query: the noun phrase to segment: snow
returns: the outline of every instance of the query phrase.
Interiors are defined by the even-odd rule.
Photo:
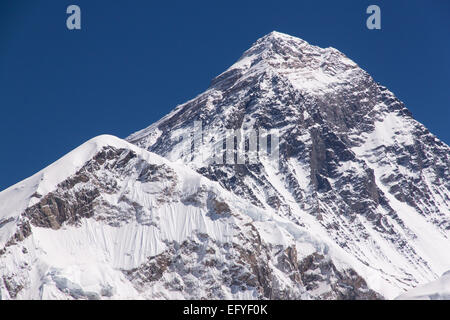
[[[411,132],[411,124],[402,117],[395,113],[387,113],[382,119],[375,122],[375,129],[366,137],[364,137],[366,141],[365,144],[354,149],[358,154],[363,153],[366,151],[370,151],[375,146],[388,146],[399,145],[406,146],[414,143],[413,141],[408,133]],[[386,105],[379,105],[374,108],[386,108]]]
[[[428,182],[434,173],[424,170],[419,175],[396,163],[394,159],[386,157],[379,158],[380,151],[387,147],[402,148],[414,143],[412,134],[414,125],[411,119],[403,117],[393,112],[388,112],[385,104],[374,106],[382,112],[375,122],[375,127],[373,131],[360,137],[364,142],[353,150],[359,159],[366,159],[366,164],[374,170],[376,183],[388,200],[390,205],[394,210],[407,229],[401,227],[394,220],[389,220],[397,232],[406,239],[416,255],[420,257],[427,264],[415,263],[396,253],[394,248],[385,243],[381,248],[382,252],[390,259],[391,265],[387,264],[383,269],[397,275],[401,279],[401,273],[407,273],[417,280],[414,284],[432,281],[440,274],[450,268],[449,254],[450,250],[450,233],[438,228],[432,221],[409,205],[398,200],[389,190],[390,186],[383,183],[382,179],[396,172],[400,172],[404,176],[423,180],[433,191],[434,187]],[[436,208],[444,215],[449,213],[448,203],[444,203],[445,196],[438,192],[433,194]],[[407,282],[405,287],[400,282],[399,286],[409,290],[411,284]],[[398,266],[399,270],[392,270],[393,265]],[[371,237],[376,239],[377,235],[371,232]]]

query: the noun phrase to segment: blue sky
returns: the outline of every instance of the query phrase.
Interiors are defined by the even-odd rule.
[[[153,123],[180,103],[192,98],[207,88],[211,79],[226,69],[258,38],[274,30],[297,36],[313,44],[325,47],[332,46],[343,52],[404,101],[415,117],[446,143],[450,143],[448,124],[450,117],[450,1],[443,0],[337,1],[233,1],[157,1],[141,0],[130,1],[69,0],[45,1],[1,0],[0,5],[0,127],[1,154],[0,191],[35,173],[92,137],[106,133],[124,137]],[[72,4],[80,6],[82,14],[82,31],[69,31],[66,27],[66,7]],[[372,3],[381,7],[382,30],[367,30],[365,22],[368,16],[364,11]]]

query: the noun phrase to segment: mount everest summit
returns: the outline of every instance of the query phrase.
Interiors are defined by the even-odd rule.
[[[447,298],[449,290],[446,271],[450,270],[450,148],[428,131],[388,89],[375,82],[364,70],[336,49],[315,47],[300,39],[275,31],[256,41],[235,64],[214,79],[206,91],[175,109],[156,123],[123,139],[105,135],[93,138],[43,170],[0,193],[0,299],[340,299]],[[231,161],[225,156],[230,140],[233,160],[251,147],[250,138],[262,132],[279,140],[267,143],[272,154],[276,149],[277,159],[259,151],[256,161]],[[228,139],[230,131],[240,135],[242,139]],[[202,127],[199,135],[192,131],[199,123]],[[226,159],[222,163],[211,159]]]

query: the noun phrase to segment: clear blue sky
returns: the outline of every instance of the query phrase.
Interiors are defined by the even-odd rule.
[[[450,0],[328,1],[269,1],[157,1],[143,0],[130,1],[64,0],[45,1],[1,0],[0,5],[0,142],[0,190],[28,177],[94,136],[105,133],[112,134],[123,138],[157,120],[179,104],[197,95],[207,88],[212,78],[225,70],[258,38],[274,30],[297,36],[313,44],[325,47],[332,46],[343,52],[404,101],[415,117],[446,143],[450,142],[449,120],[450,116]],[[69,31],[66,27],[66,7],[71,4],[80,5],[82,13],[82,31]],[[381,7],[382,31],[368,30],[364,24],[368,15],[364,12],[369,4],[377,4]]]

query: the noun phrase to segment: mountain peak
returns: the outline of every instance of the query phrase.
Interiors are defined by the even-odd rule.
[[[303,93],[314,92],[328,92],[330,88],[339,85],[347,84],[356,78],[367,77],[366,73],[351,60],[338,50],[332,47],[324,48],[312,45],[299,38],[275,31],[260,38],[247,50],[243,54],[240,59],[224,72],[213,80],[212,85],[224,89],[239,82],[240,79],[244,80],[252,76],[268,72],[286,79],[295,87]]]
[[[297,48],[310,45],[305,41],[299,38],[283,33],[273,31],[256,40],[248,50],[244,52],[243,57],[257,54],[266,53],[279,54],[283,55],[286,48]]]
[[[288,34],[280,32],[274,30],[274,31],[271,32],[265,35],[257,40],[256,43],[260,42],[264,42],[276,40],[283,41],[296,41],[307,42],[300,38],[292,36]]]

